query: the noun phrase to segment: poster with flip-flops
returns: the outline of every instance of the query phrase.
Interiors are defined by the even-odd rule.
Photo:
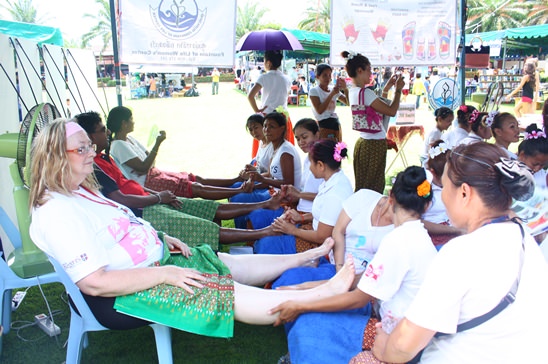
[[[398,0],[331,0],[331,65],[345,65],[345,60],[339,55],[343,51],[352,51],[367,56],[374,66],[410,66],[451,65],[455,64],[456,55],[457,4],[456,0],[430,0],[420,1]]]

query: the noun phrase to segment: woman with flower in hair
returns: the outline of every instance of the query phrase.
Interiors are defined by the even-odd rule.
[[[520,118],[524,114],[531,114],[535,111],[533,105],[535,105],[539,94],[539,82],[536,75],[536,68],[534,62],[527,62],[525,65],[523,70],[524,74],[519,85],[511,93],[506,96],[506,101],[508,102],[522,89],[522,96],[520,100],[515,106],[514,111],[517,118]]]
[[[454,238],[441,249],[431,264],[418,292],[403,318],[391,333],[385,332],[384,324],[377,326],[377,334],[372,352],[377,360],[390,363],[406,363],[420,355],[420,363],[525,363],[542,361],[545,356],[548,297],[548,267],[537,244],[518,222],[510,219],[508,213],[513,199],[528,200],[535,189],[533,178],[527,167],[519,162],[507,159],[503,150],[491,144],[478,142],[456,147],[448,156],[442,179],[442,198],[451,221],[457,227],[466,229],[467,234]]]
[[[486,125],[491,124],[492,133],[495,139],[495,145],[503,149],[509,159],[516,160],[518,155],[508,150],[510,144],[518,142],[520,134],[518,121],[513,115],[507,112],[491,111],[486,118]]]
[[[471,129],[470,125],[469,120],[472,114],[476,109],[475,107],[467,105],[461,105],[457,111],[457,125],[453,125],[453,129],[449,132],[444,135],[442,139],[448,144],[449,148],[453,148],[459,144],[461,140],[467,137]]]
[[[426,162],[429,156],[429,151],[433,142],[441,139],[444,132],[451,127],[452,123],[454,119],[454,114],[452,110],[446,107],[441,107],[436,109],[434,113],[435,119],[435,127],[430,131],[425,139],[423,152],[421,156],[421,162]]]
[[[460,144],[470,144],[479,141],[486,141],[492,137],[491,124],[487,120],[488,113],[484,112],[479,112],[476,110],[474,110],[469,120],[470,125],[471,129],[467,137],[461,140]]]
[[[385,235],[376,253],[365,269],[355,289],[328,299],[313,300],[301,302],[289,301],[275,307],[270,312],[279,314],[276,324],[296,321],[288,334],[288,343],[291,361],[297,363],[305,362],[330,363],[346,363],[353,356],[365,348],[370,350],[373,341],[375,320],[368,320],[371,314],[369,303],[376,299],[380,304],[380,317],[387,330],[390,322],[393,326],[402,317],[418,290],[435,255],[436,251],[428,234],[420,220],[421,215],[425,212],[432,199],[432,190],[423,167],[411,166],[398,174],[386,202],[392,211],[395,229]]]
[[[524,140],[518,145],[518,160],[524,163],[534,172],[535,182],[537,187],[543,189],[548,189],[548,173],[546,169],[548,166],[548,141],[545,131],[539,129],[535,123],[528,125],[524,135]]]
[[[432,186],[432,195],[433,193],[432,203],[427,210],[422,216],[422,220],[425,227],[428,231],[435,246],[441,246],[452,238],[463,233],[463,231],[450,225],[445,206],[441,198],[442,185],[441,180],[446,162],[447,156],[450,150],[447,144],[442,140],[437,140],[431,144],[428,154],[428,159],[426,163],[427,174]]]
[[[301,213],[291,208],[273,222],[272,226],[274,231],[285,235],[265,237],[255,242],[255,252],[263,254],[291,254],[309,249],[323,243],[326,239],[332,235],[333,229],[342,208],[342,202],[352,194],[352,185],[341,169],[341,161],[347,157],[347,148],[344,142],[336,142],[331,139],[323,139],[316,142],[309,148],[310,170],[315,177],[324,179],[313,202],[311,213]],[[302,228],[312,222],[312,230]]]
[[[376,133],[361,132],[354,148],[353,161],[355,180],[355,191],[364,188],[383,193],[385,184],[386,152],[387,154],[386,126],[382,125],[382,130]],[[399,106],[404,81],[402,76],[394,75],[388,80],[383,89],[382,96],[386,97],[391,87],[395,85],[394,99],[390,104],[386,103],[371,90],[365,87],[371,82],[371,64],[368,58],[358,53],[343,51],[340,55],[346,59],[346,71],[353,81],[354,85],[349,91],[348,99],[350,105],[359,105],[359,92],[364,87],[364,103],[371,108],[374,113],[391,116],[395,116]]]

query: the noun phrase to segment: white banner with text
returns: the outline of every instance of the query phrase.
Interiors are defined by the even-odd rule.
[[[234,62],[234,55],[236,12],[236,0],[225,0],[221,2],[214,0],[185,0],[181,1],[165,0],[119,0],[119,11],[120,57],[121,63],[130,64],[150,64],[200,66],[232,66]]]
[[[362,54],[368,58],[374,66],[408,66],[431,65],[455,65],[456,56],[457,2],[453,0],[426,0],[422,1],[396,0],[331,0],[331,65],[345,65],[345,60],[339,55],[343,51],[353,51]]]

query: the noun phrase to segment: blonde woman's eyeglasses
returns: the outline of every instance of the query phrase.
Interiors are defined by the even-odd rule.
[[[93,150],[95,152],[97,149],[97,145],[95,144],[89,144],[89,145],[77,148],[76,149],[66,150],[66,152],[72,153],[76,153],[79,155],[85,155],[89,153],[89,152]]]

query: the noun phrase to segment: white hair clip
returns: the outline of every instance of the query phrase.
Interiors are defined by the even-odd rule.
[[[428,153],[431,159],[433,159],[441,154],[442,154],[449,150],[450,149],[446,143],[440,143],[439,145],[434,147],[430,148]]]

